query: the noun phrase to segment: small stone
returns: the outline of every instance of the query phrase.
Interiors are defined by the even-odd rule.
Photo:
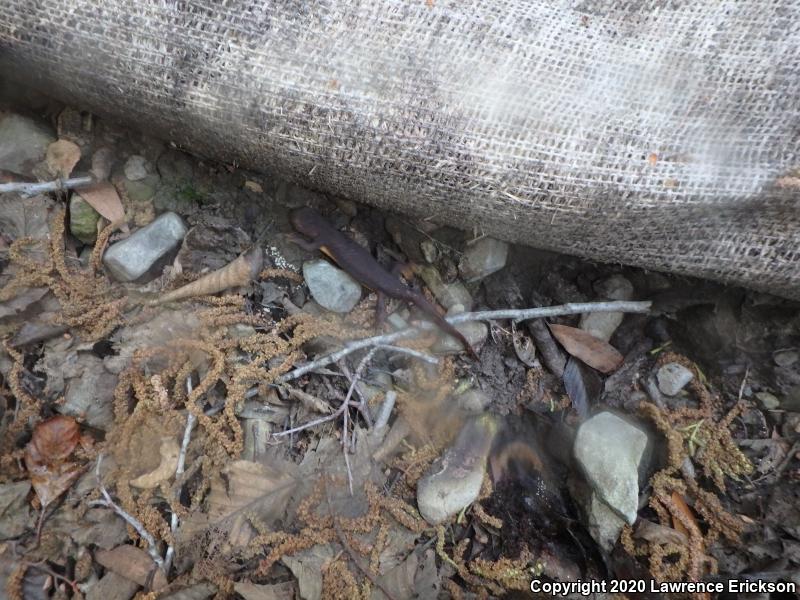
[[[411,261],[415,263],[423,263],[426,259],[421,249],[421,244],[428,239],[425,234],[420,231],[413,225],[409,223],[404,219],[388,216],[385,221],[385,229],[407,257]]]
[[[114,572],[109,570],[87,590],[86,597],[87,600],[128,600],[134,596],[139,588],[138,584]]]
[[[467,247],[459,264],[459,269],[463,277],[469,282],[480,280],[504,267],[506,263],[508,252],[508,244],[494,238],[484,237]]]
[[[625,317],[623,312],[596,312],[582,315],[579,328],[604,341],[609,341]],[[600,298],[610,300],[629,300],[633,299],[634,288],[630,281],[621,275],[614,275],[595,284],[594,288]]]
[[[152,174],[137,180],[125,180],[122,182],[129,199],[132,203],[143,203],[152,200],[160,183],[160,177],[156,174]]]
[[[454,326],[467,340],[473,348],[481,346],[488,336],[488,327],[486,323],[478,321],[460,323]],[[456,354],[464,351],[464,347],[461,341],[450,335],[442,331],[438,340],[431,346],[431,350],[435,353],[440,354]],[[446,313],[450,316],[464,312],[462,305],[456,305]]]
[[[622,518],[604,502],[602,501],[596,493],[592,492],[590,498],[586,511],[588,529],[594,539],[605,551],[610,553],[613,549],[627,521]]]
[[[109,430],[114,423],[113,398],[113,391],[117,384],[117,377],[105,370],[102,360],[93,355],[80,353],[77,368],[81,369],[80,375],[69,379],[66,384],[64,403],[56,406],[59,413],[80,419],[92,427],[104,431]]]
[[[81,197],[77,193],[73,193],[70,199],[69,206],[70,215],[69,222],[70,233],[83,243],[88,244],[93,244],[97,236],[97,224],[100,218],[100,214],[87,202]]]
[[[361,285],[344,271],[332,265],[324,259],[308,261],[303,264],[303,275],[310,291],[315,301],[328,310],[340,313],[346,313],[353,309],[361,297]]]
[[[101,147],[92,154],[91,167],[91,174],[99,181],[104,181],[109,178],[115,161],[114,151],[108,147]]]
[[[140,229],[128,238],[109,247],[104,256],[103,262],[117,281],[132,281],[142,276],[160,259],[179,245],[187,231],[186,226],[177,214],[168,212],[163,214],[150,224]]]
[[[639,466],[648,444],[647,434],[642,430],[610,412],[601,412],[583,423],[576,435],[574,446],[574,456],[592,488],[601,500],[631,525],[635,522],[638,510],[639,478]]]
[[[755,393],[756,400],[758,400],[765,410],[776,410],[780,408],[780,402],[778,398],[771,393],[762,391]]]
[[[783,367],[788,367],[796,363],[800,358],[800,354],[797,350],[791,349],[783,350],[776,351],[773,355],[773,359],[776,365]]]
[[[658,370],[656,375],[659,389],[662,393],[668,396],[676,396],[694,377],[693,373],[688,369],[678,363],[672,362],[664,365]]]
[[[429,239],[424,239],[420,244],[420,249],[425,259],[429,263],[434,263],[439,257],[440,253],[437,245],[433,241]]]
[[[50,127],[43,123],[14,113],[10,113],[0,118],[0,168],[24,174],[29,174],[35,165],[44,159],[49,145],[56,140],[54,133]]]
[[[146,178],[151,170],[146,159],[142,156],[138,155],[133,155],[129,157],[124,166],[124,172],[127,179],[131,181],[137,181]]]
[[[246,180],[243,185],[244,189],[251,192],[260,194],[263,193],[263,188],[260,183],[250,180]]]
[[[470,293],[462,283],[457,281],[449,284],[445,284],[437,269],[432,266],[425,266],[418,269],[418,273],[439,303],[441,303],[448,310],[458,304],[462,305],[466,310],[470,310],[473,303]]]
[[[157,170],[163,180],[175,183],[182,184],[186,183],[192,179],[194,167],[189,157],[185,154],[179,151],[173,149],[161,154],[157,161]]]
[[[453,444],[432,466],[426,475],[419,480],[417,487],[417,502],[420,513],[430,524],[437,524],[456,514],[476,500],[480,492],[487,465],[487,458],[498,428],[495,419],[489,415],[483,415],[467,421]]]

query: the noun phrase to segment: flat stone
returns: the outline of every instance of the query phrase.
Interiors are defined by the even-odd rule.
[[[129,157],[124,166],[124,172],[127,179],[131,181],[137,181],[146,178],[152,170],[147,160],[143,156],[137,155],[133,155]]]
[[[112,571],[107,571],[105,575],[93,585],[88,591],[86,595],[87,600],[130,600],[136,593],[139,588],[138,584]]]
[[[609,341],[625,317],[623,312],[598,312],[583,314],[580,321],[579,328],[604,341]],[[600,298],[610,300],[632,300],[634,292],[634,288],[630,281],[621,275],[614,275],[595,284],[594,288]]]
[[[467,247],[459,264],[459,269],[463,277],[468,281],[477,281],[503,268],[506,263],[508,252],[508,244],[494,238],[484,237]]]
[[[103,262],[117,281],[132,281],[142,276],[162,257],[177,247],[187,232],[186,226],[177,214],[168,212],[163,214],[150,224],[138,230],[128,238],[109,247],[104,256]]]
[[[648,443],[648,436],[644,431],[610,412],[602,412],[587,420],[578,430],[574,445],[574,456],[593,490],[605,504],[631,525],[635,522],[638,510],[639,478],[638,469]]]
[[[73,193],[70,199],[69,206],[69,223],[70,233],[83,243],[88,244],[93,244],[97,236],[97,224],[100,218],[100,214],[87,202],[77,193]]]
[[[489,415],[482,415],[466,422],[453,444],[431,467],[427,474],[420,479],[417,488],[417,502],[420,513],[430,524],[438,524],[458,513],[478,498],[487,466],[487,458],[498,428],[495,419]]]
[[[800,352],[793,349],[776,351],[773,355],[773,359],[776,365],[783,367],[788,367],[796,363],[800,358]]]
[[[756,398],[765,410],[775,410],[779,409],[781,405],[780,400],[776,396],[771,393],[762,391],[754,394]]]
[[[53,130],[46,124],[14,113],[10,113],[0,118],[0,168],[24,174],[30,174],[33,167],[45,158],[48,146],[56,140]]]
[[[664,394],[668,396],[676,396],[694,377],[693,372],[678,363],[672,362],[664,365],[657,371],[656,376],[659,390]]]
[[[471,309],[473,301],[470,293],[462,283],[457,281],[449,284],[445,283],[437,269],[432,266],[425,266],[418,269],[418,273],[439,303],[446,309],[450,309],[457,304],[461,305],[467,310]]]
[[[344,271],[332,265],[323,259],[304,262],[303,267],[303,275],[313,298],[319,304],[326,309],[334,312],[345,313],[353,309],[361,297],[361,285]]]
[[[604,502],[600,499],[596,493],[592,492],[586,509],[587,524],[590,534],[593,538],[605,551],[610,553],[613,549],[627,521],[622,518]]]

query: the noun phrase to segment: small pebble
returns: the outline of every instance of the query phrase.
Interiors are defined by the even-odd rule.
[[[656,374],[659,391],[668,396],[676,396],[694,377],[693,373],[688,369],[678,363],[673,362],[663,365]]]
[[[132,281],[144,275],[154,263],[178,246],[187,232],[186,226],[177,214],[169,212],[163,214],[150,224],[138,230],[128,238],[110,246],[103,257],[104,264],[118,281]]]
[[[463,277],[470,282],[479,280],[503,268],[506,264],[508,252],[508,244],[493,238],[485,237],[468,246],[459,264],[459,269]]]
[[[774,395],[768,392],[762,392],[764,391],[755,393],[756,398],[765,410],[776,410],[780,408],[780,402],[778,398]]]
[[[143,157],[139,155],[133,155],[129,157],[124,166],[124,171],[126,178],[132,181],[137,181],[146,178],[149,172],[147,160]]]

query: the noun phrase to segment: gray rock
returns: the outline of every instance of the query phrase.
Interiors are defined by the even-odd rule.
[[[487,459],[497,428],[497,422],[489,415],[484,415],[467,421],[453,444],[432,466],[428,473],[420,479],[417,488],[417,502],[420,513],[430,524],[437,524],[458,513],[464,508],[476,500],[480,492],[487,465]]]
[[[598,497],[596,493],[592,492],[585,508],[588,529],[594,540],[607,552],[611,552],[615,545],[627,521],[622,518]]]
[[[157,168],[158,172],[165,181],[180,183],[185,183],[192,179],[194,167],[190,158],[185,154],[179,151],[173,149],[163,153],[159,157],[157,161]]]
[[[638,469],[648,443],[647,434],[642,430],[610,412],[602,412],[587,420],[578,430],[574,445],[574,456],[598,498],[632,526],[636,519],[638,508],[639,478]]]
[[[467,310],[471,309],[473,300],[469,292],[461,282],[457,282],[446,284],[443,280],[437,269],[431,266],[426,266],[418,269],[418,273],[439,303],[441,303],[448,310],[459,303]]]
[[[175,249],[182,240],[187,231],[186,227],[180,217],[174,213],[164,213],[151,223],[137,231],[128,238],[109,247],[102,260],[116,280],[123,281],[132,281],[140,277],[149,270],[152,265],[166,254]]]
[[[476,388],[472,388],[455,397],[458,406],[463,410],[469,413],[479,414],[484,412],[490,403],[490,398],[481,390]]]
[[[469,342],[472,347],[475,348],[483,344],[488,336],[488,325],[483,322],[475,321],[455,325],[455,327]],[[462,352],[464,348],[460,340],[442,331],[437,341],[431,346],[431,350],[435,353],[440,354],[454,354]],[[462,305],[455,305],[446,313],[450,316],[464,312]]]
[[[588,313],[581,316],[579,328],[605,341],[609,341],[623,320],[625,313],[617,312],[598,313]],[[633,299],[634,288],[630,281],[621,275],[614,275],[595,284],[595,290],[600,298],[611,300],[629,300]]]
[[[678,363],[672,362],[664,365],[657,371],[656,376],[659,390],[664,394],[668,396],[676,396],[694,377],[693,373],[688,369]]]
[[[138,180],[123,180],[122,184],[127,192],[129,200],[133,203],[141,203],[146,202],[154,198],[160,179],[157,174],[150,174]]]
[[[147,161],[143,156],[137,155],[133,155],[129,157],[124,166],[125,177],[131,181],[137,181],[147,177],[151,170]]]
[[[776,396],[771,393],[762,391],[754,394],[756,398],[765,410],[775,410],[779,409],[781,405],[780,400]]]
[[[74,367],[81,370],[77,375],[67,380],[64,403],[57,406],[57,410],[62,414],[74,417],[97,429],[105,431],[109,430],[114,423],[113,400],[113,392],[117,383],[117,377],[105,370],[101,359],[93,355],[81,353],[78,357],[78,364]]]
[[[332,265],[324,259],[305,262],[303,266],[303,275],[310,291],[315,301],[328,310],[340,313],[346,313],[353,309],[361,297],[361,285],[344,271]]]
[[[429,263],[434,263],[439,258],[440,254],[438,246],[432,240],[426,239],[420,243],[420,249],[423,255],[425,260]]]
[[[789,349],[783,350],[776,351],[773,355],[773,359],[776,365],[783,367],[788,367],[796,363],[800,358],[800,352],[794,349]]]
[[[459,269],[463,277],[468,281],[477,281],[503,268],[506,263],[508,252],[508,244],[492,238],[484,237],[467,247],[459,264]]]
[[[97,234],[97,224],[100,218],[100,214],[76,192],[72,194],[69,205],[70,215],[69,226],[71,234],[85,244],[92,244],[96,240]]]
[[[91,172],[98,181],[105,181],[110,177],[115,160],[114,151],[110,148],[108,146],[97,149],[92,156],[91,165]]]
[[[34,166],[45,158],[46,152],[49,145],[56,140],[54,133],[50,127],[43,123],[14,113],[10,113],[0,118],[0,168],[29,175]]]
[[[243,419],[242,423],[244,447],[240,459],[255,462],[260,462],[266,459],[272,428],[272,424],[264,419],[257,418],[253,419]]]

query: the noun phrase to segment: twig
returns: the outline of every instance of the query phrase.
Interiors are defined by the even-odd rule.
[[[359,400],[357,404],[357,408],[361,413],[370,429],[372,428],[372,418],[369,410],[368,401],[360,385],[356,385],[355,392],[359,397]],[[345,361],[341,361],[340,366],[343,373],[347,378],[350,383],[352,383],[354,377]]]
[[[583,303],[571,303],[558,306],[523,309],[511,309],[463,313],[444,318],[451,324],[498,319],[511,319],[516,321],[595,312],[616,312],[645,313],[649,311],[652,302],[646,301],[637,302],[631,301],[611,301],[607,302]],[[282,383],[295,379],[311,371],[338,361],[351,353],[364,348],[378,346],[386,346],[416,334],[421,330],[435,329],[436,325],[422,321],[418,326],[405,329],[391,333],[347,342],[343,348],[290,371],[278,378],[277,382]]]
[[[378,429],[387,425],[390,417],[398,394],[394,390],[390,390],[386,392],[384,401],[376,418],[374,428]]]
[[[343,422],[343,427],[342,440],[345,463],[348,477],[348,483],[351,496],[353,495],[353,480],[349,457],[348,430],[348,421],[349,413],[346,409],[359,380],[361,377],[366,366],[372,359],[378,348],[374,347],[364,356],[358,365],[353,375],[352,380],[344,401],[342,406],[345,406]]]
[[[77,581],[68,578],[56,572],[44,563],[44,561],[34,562],[23,561],[24,565],[29,568],[37,569],[50,576],[55,580],[61,581],[70,586],[74,594],[79,594],[80,592]]]
[[[100,467],[103,456],[101,453],[98,457],[95,472],[99,488],[103,496],[103,500],[97,500],[89,502],[89,506],[103,506],[111,509],[133,527],[137,532],[148,544],[148,553],[159,568],[164,569],[164,561],[158,552],[154,537],[147,531],[142,523],[115,503],[102,483],[100,475]]]
[[[439,363],[439,359],[435,356],[405,347],[383,344],[377,344],[378,348],[397,353],[404,354],[417,358],[427,363],[435,365]]]
[[[0,193],[14,192],[19,193],[24,197],[28,197],[43,193],[72,189],[91,185],[95,182],[94,178],[87,176],[64,179],[58,179],[48,182],[36,182],[34,183],[21,181],[6,183],[0,183]]]
[[[182,441],[176,469],[176,479],[177,481],[184,472],[186,455],[191,438],[192,431],[196,422],[196,416],[191,412],[187,412],[187,421]],[[174,548],[170,543],[165,554],[164,565],[164,573],[168,573],[174,557]],[[171,515],[170,526],[171,533],[175,536],[179,523],[179,518],[176,511],[173,510]],[[193,386],[191,380],[191,374],[186,379],[187,396],[191,395]],[[179,502],[180,487],[175,492],[175,501]]]

